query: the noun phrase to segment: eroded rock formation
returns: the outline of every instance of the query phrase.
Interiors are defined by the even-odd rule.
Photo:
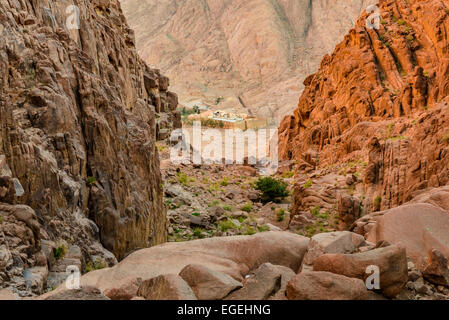
[[[0,284],[22,276],[25,269],[38,265],[47,266],[47,261],[60,241],[80,249],[81,264],[84,269],[94,256],[113,263],[109,250],[119,259],[134,249],[162,243],[166,238],[166,223],[156,138],[165,139],[172,128],[180,126],[176,94],[168,91],[168,78],[151,69],[140,59],[134,46],[134,35],[127,25],[118,0],[83,0],[71,1],[35,0],[12,0],[0,2],[0,249]],[[79,29],[69,29],[70,24],[76,23],[76,11],[71,5],[76,5],[79,11]]]
[[[338,163],[365,163],[363,194],[361,206],[367,212],[391,208],[411,200],[415,191],[430,187],[445,186],[448,182],[449,155],[449,123],[448,86],[449,40],[447,33],[449,26],[449,2],[436,0],[414,1],[400,1],[384,0],[379,2],[380,14],[379,29],[371,29],[366,27],[367,13],[362,14],[356,25],[336,48],[333,54],[324,57],[317,73],[307,77],[304,83],[306,87],[293,116],[285,117],[280,127],[279,142],[280,156],[285,159],[295,159],[303,170],[325,169]],[[301,193],[305,190],[298,185],[296,193],[296,203],[297,211],[301,210]]]

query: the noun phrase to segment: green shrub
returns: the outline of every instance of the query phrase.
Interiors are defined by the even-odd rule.
[[[229,180],[226,176],[225,179],[224,177],[220,183],[221,186],[228,186],[229,184]]]
[[[277,221],[280,222],[284,221],[285,217],[285,210],[283,209],[279,209],[276,213]]]
[[[89,261],[87,265],[86,264],[85,273],[87,273],[96,270],[104,269],[104,268],[108,267],[106,263],[102,261],[94,261],[96,262]]]
[[[241,207],[241,210],[249,213],[250,212],[251,212],[253,208],[253,204],[250,202],[248,202],[248,203]]]
[[[223,205],[223,207],[222,208],[226,211],[232,212],[230,211],[232,211],[232,207],[229,205]]]
[[[187,175],[181,172],[178,172],[177,174],[179,183],[180,183],[185,186],[186,185],[188,184],[188,179]]]
[[[208,207],[212,207],[219,206],[221,202],[219,201],[221,200],[216,200],[212,201],[212,202],[208,204]]]
[[[91,176],[87,178],[87,182],[88,186],[92,186],[97,183],[97,181],[95,177]]]
[[[58,260],[64,257],[67,252],[67,247],[63,244],[57,248],[55,249],[54,256],[56,260]]]
[[[317,206],[315,207],[311,209],[310,208],[310,213],[315,217],[319,217],[321,209],[319,206]]]
[[[374,209],[376,210],[380,210],[381,202],[382,202],[382,198],[379,194],[374,200]]]
[[[248,226],[246,229],[245,235],[252,235],[256,233],[256,232],[253,228]]]
[[[261,201],[265,203],[272,201],[277,203],[280,198],[282,199],[288,196],[289,194],[287,190],[287,183],[275,179],[271,177],[263,177],[265,178],[260,178],[255,182],[255,186],[256,190],[262,191]]]
[[[304,189],[308,189],[309,188],[313,185],[313,181],[312,180],[308,180],[304,185]]]
[[[219,230],[223,231],[224,232],[228,231],[228,230],[237,228],[237,227],[232,221],[228,220],[220,222],[219,227],[218,225]]]
[[[444,143],[449,144],[449,133],[446,134],[442,136],[444,137],[442,139]]]
[[[201,228],[198,227],[193,230],[193,235],[196,237],[200,238],[204,238],[203,232],[205,231]]]
[[[270,227],[266,225],[262,226],[259,226],[257,227],[260,233],[261,232],[265,232],[270,231]]]

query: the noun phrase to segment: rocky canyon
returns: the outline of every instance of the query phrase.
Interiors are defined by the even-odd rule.
[[[375,4],[378,16],[364,10],[375,1],[225,0],[1,0],[0,13],[0,300],[183,300],[222,300],[226,305],[245,300],[266,300],[268,307],[280,300],[449,300],[449,51],[449,0],[382,0]],[[240,110],[273,120],[272,127],[279,118],[277,173],[264,175],[265,164],[246,155],[241,163],[205,162],[202,151],[172,133],[190,134],[193,129],[182,122],[182,107],[202,103],[213,109]],[[176,145],[201,156],[202,163],[172,161]],[[213,127],[219,135],[226,129]]]

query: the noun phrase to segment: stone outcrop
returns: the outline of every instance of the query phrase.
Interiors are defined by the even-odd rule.
[[[423,276],[429,281],[438,285],[441,285],[449,287],[449,278],[448,259],[438,250],[435,249],[430,252],[429,257],[428,265],[426,267],[423,272]]]
[[[201,265],[193,264],[185,267],[179,274],[182,279],[186,281],[193,291],[198,300],[219,300],[227,296],[231,292],[242,287],[242,284],[226,274],[218,272]]]
[[[42,240],[71,243],[81,248],[82,254],[81,264],[83,268],[96,257],[105,260],[111,250],[120,260],[131,250],[161,243],[166,240],[166,222],[158,154],[155,144],[157,139],[165,139],[171,129],[180,125],[176,94],[168,91],[169,80],[157,70],[151,69],[140,59],[134,46],[134,33],[127,25],[118,0],[90,1],[21,0],[17,1],[2,1],[0,7],[0,220],[0,254],[8,256],[4,267],[0,261],[0,280],[7,281],[20,274],[27,268],[46,263],[39,255]],[[79,28],[68,28],[77,24],[76,11],[79,11]],[[76,4],[77,10],[70,6]]]
[[[184,268],[192,264],[199,265],[217,272],[226,274],[241,283],[249,273],[265,263],[270,263],[276,266],[283,266],[289,268],[294,272],[298,272],[302,260],[306,251],[310,239],[287,232],[274,231],[261,233],[250,236],[239,236],[212,238],[192,241],[167,243],[153,247],[136,251],[113,267],[89,272],[81,277],[81,286],[93,286],[107,294],[112,292],[114,297],[120,288],[135,288],[134,284],[139,278],[144,281],[163,275],[179,275]],[[55,290],[43,295],[42,299],[54,294],[65,288],[61,286]],[[281,271],[278,276],[282,286]],[[133,292],[127,291],[126,295],[131,296]]]
[[[418,268],[423,271],[427,264],[429,252],[434,249],[439,250],[444,256],[449,256],[449,222],[449,213],[436,206],[424,203],[405,205],[385,211],[377,212],[367,215],[360,219],[355,224],[354,231],[364,235],[368,241],[375,243],[382,241],[386,241],[392,244],[400,244],[406,248],[407,254]]]
[[[448,183],[449,147],[448,63],[449,59],[448,48],[449,40],[445,31],[449,28],[448,1],[431,0],[419,1],[403,1],[381,0],[378,5],[380,10],[379,29],[371,29],[366,26],[368,14],[364,13],[331,55],[323,57],[319,70],[305,79],[305,89],[293,114],[285,117],[279,129],[279,142],[280,158],[297,160],[298,168],[324,169],[337,164],[353,162],[366,164],[362,179],[364,200],[359,198],[365,213],[395,207],[412,199],[414,192],[430,187],[444,186]],[[302,190],[298,187],[295,206],[301,207]]]
[[[187,283],[180,276],[171,274],[161,275],[157,277],[144,281],[141,285],[138,290],[137,295],[142,297],[146,300],[197,300],[194,293]]]
[[[388,246],[383,248],[379,248],[364,252],[352,254],[325,254],[319,257],[314,261],[313,268],[314,271],[326,271],[346,276],[352,278],[358,278],[364,281],[375,271],[368,269],[373,266],[379,269],[379,289],[385,297],[393,298],[399,294],[406,285],[408,278],[407,258],[405,248],[397,246]]]
[[[310,272],[304,272],[297,275],[291,279],[287,286],[287,296],[289,300],[370,300],[372,296],[372,292],[368,291],[363,281],[355,278],[350,278],[345,276],[327,272],[315,271]]]

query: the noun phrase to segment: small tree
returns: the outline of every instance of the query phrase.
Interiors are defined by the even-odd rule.
[[[260,178],[256,181],[255,186],[256,190],[262,191],[261,201],[265,203],[272,201],[273,202],[279,202],[279,199],[283,199],[289,195],[289,193],[287,190],[287,183],[275,179],[271,177],[263,177],[265,178]]]

